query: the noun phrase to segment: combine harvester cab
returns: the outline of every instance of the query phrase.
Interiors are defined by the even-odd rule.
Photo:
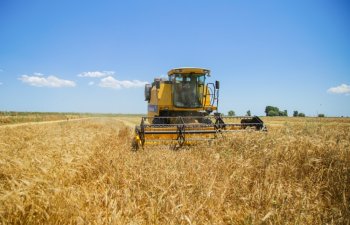
[[[219,100],[219,82],[211,83],[206,83],[206,78],[210,75],[210,71],[206,69],[196,68],[179,68],[168,71],[169,79],[160,79],[156,78],[152,84],[145,84],[145,100],[148,101],[148,116],[142,117],[140,125],[135,127],[135,136],[133,142],[133,149],[135,150],[148,144],[160,144],[166,142],[172,142],[178,147],[185,145],[190,145],[199,141],[212,140],[221,136],[225,133],[250,130],[261,131],[266,131],[266,128],[262,120],[258,116],[250,117],[246,116],[238,117],[223,116],[217,112]],[[209,115],[214,111],[214,115]]]

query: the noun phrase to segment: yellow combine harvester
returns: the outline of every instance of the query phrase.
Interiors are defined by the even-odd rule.
[[[253,130],[262,131],[266,130],[263,122],[258,116],[250,117],[246,116],[242,117],[233,117],[223,116],[218,112],[219,94],[219,82],[211,83],[206,83],[206,78],[210,76],[210,70],[199,68],[179,68],[168,71],[168,79],[159,78],[155,78],[153,84],[145,84],[145,101],[148,101],[148,117],[142,117],[140,125],[135,127],[135,138],[133,142],[133,148],[136,150],[147,143],[152,143],[168,141],[175,142],[178,147],[198,141],[215,139],[218,135],[226,132],[230,132],[246,130]],[[214,110],[213,116],[209,116]]]

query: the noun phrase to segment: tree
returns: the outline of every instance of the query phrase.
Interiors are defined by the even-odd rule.
[[[318,117],[325,117],[325,115],[323,114],[318,114]]]
[[[247,116],[251,116],[251,111],[249,109],[246,114]]]
[[[278,107],[270,106],[266,106],[265,111],[267,117],[270,111],[278,112],[277,113],[279,112],[279,108]]]
[[[275,116],[279,116],[279,112],[272,110],[270,110],[267,114],[267,116],[271,116],[271,117]]]
[[[279,116],[288,116],[288,114],[287,110],[283,110],[285,111],[278,111]]]
[[[266,106],[265,110],[266,116],[288,116],[288,114],[287,110],[281,111],[280,111],[278,107],[270,106]]]
[[[294,111],[293,113],[293,117],[298,117],[298,111]]]
[[[228,116],[235,116],[235,112],[232,110],[231,110],[228,112]]]
[[[298,117],[305,117],[305,114],[304,113],[300,113],[299,112]]]

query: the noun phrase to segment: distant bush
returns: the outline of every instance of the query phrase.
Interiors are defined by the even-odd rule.
[[[282,111],[279,111],[279,116],[288,116],[288,111],[286,110]]]
[[[298,117],[305,117],[305,114],[304,113],[300,113],[299,112]]]
[[[293,111],[293,117],[305,117],[305,114],[301,112],[295,111]]]
[[[231,110],[228,112],[228,116],[235,116],[235,112],[232,110]]]
[[[275,116],[279,116],[279,112],[277,112],[272,110],[268,112],[267,115],[267,116],[271,116],[271,117]]]
[[[325,115],[323,114],[318,114],[318,117],[325,117]]]
[[[288,116],[288,114],[287,110],[281,111],[280,111],[278,107],[270,106],[266,106],[265,110],[266,116]]]

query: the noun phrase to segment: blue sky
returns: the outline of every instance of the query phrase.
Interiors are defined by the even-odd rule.
[[[220,101],[220,111],[225,113],[232,109],[238,114],[245,114],[249,108],[255,115],[263,115],[266,104],[276,106],[283,110],[287,109],[290,115],[294,109],[311,116],[321,113],[331,116],[350,116],[350,3],[341,0],[277,1],[159,1],[87,1],[1,0],[0,5],[0,110],[29,111],[138,113],[146,113],[146,103],[143,96],[143,86],[145,82],[151,82],[154,77],[165,76],[168,70],[177,67],[204,67],[212,70],[211,80],[221,80]]]

